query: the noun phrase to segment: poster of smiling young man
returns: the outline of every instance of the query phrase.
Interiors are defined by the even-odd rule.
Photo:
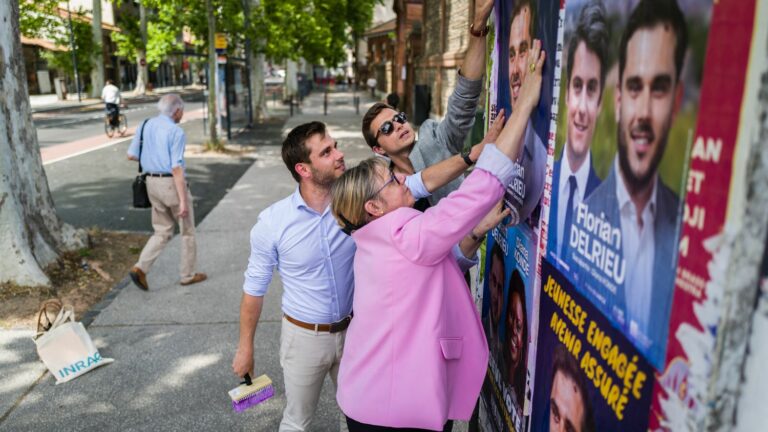
[[[556,57],[560,6],[560,0],[497,0],[495,6],[495,15],[497,24],[495,47],[499,57],[495,65],[497,94],[488,96],[496,99],[497,110],[504,109],[508,118],[514,110],[523,80],[528,72],[528,54],[534,39],[542,40],[542,49],[548,54],[544,66],[540,100],[526,128],[523,140],[523,149],[516,165],[516,175],[505,196],[508,207],[521,210],[517,214],[513,214],[513,222],[526,221],[530,227],[537,227],[539,218],[539,206],[544,190],[547,152],[547,148],[554,123],[551,118],[557,61]]]
[[[574,286],[629,338],[656,369],[662,368],[668,335],[680,229],[683,216],[684,185],[689,149],[696,124],[707,28],[711,17],[712,1],[654,0],[571,0],[566,3],[561,98],[559,110],[556,144],[546,242],[546,257],[572,281]]]

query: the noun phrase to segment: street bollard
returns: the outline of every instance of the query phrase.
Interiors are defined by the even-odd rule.
[[[294,106],[293,95],[291,95],[289,103],[290,107],[290,114],[291,118],[293,116]]]
[[[277,93],[276,92],[272,92],[272,98],[273,104],[273,108],[277,106],[276,101],[276,97]]]
[[[327,87],[324,94],[324,115],[327,115],[328,101],[328,94]]]
[[[356,116],[357,115],[359,115],[359,100],[360,102],[359,96],[355,94],[353,97],[353,103],[355,107]]]

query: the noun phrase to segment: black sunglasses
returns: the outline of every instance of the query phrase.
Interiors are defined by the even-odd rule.
[[[396,122],[402,124],[406,124],[407,120],[406,114],[404,112],[400,112],[393,116],[392,120],[385,121],[380,127],[377,132],[375,138],[378,139],[379,135],[382,134],[385,136],[389,136],[393,132],[395,128],[393,122]]]

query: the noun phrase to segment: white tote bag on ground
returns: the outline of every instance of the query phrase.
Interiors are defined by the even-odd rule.
[[[74,312],[72,306],[68,305],[62,306],[60,300],[49,300],[42,305],[38,318],[38,333],[33,339],[37,347],[37,351],[40,358],[59,383],[67,382],[97,367],[114,362],[112,358],[102,358],[82,323],[74,321]],[[58,314],[52,323],[48,317],[48,309],[54,309],[59,308]],[[40,323],[43,318],[47,320],[46,324]]]

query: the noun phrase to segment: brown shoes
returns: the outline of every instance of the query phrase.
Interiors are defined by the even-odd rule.
[[[207,275],[204,273],[195,273],[192,278],[185,281],[181,281],[180,284],[185,286],[201,282],[207,279]]]
[[[148,291],[149,287],[147,282],[146,275],[141,269],[137,267],[133,267],[129,273],[132,280],[136,286],[145,291]]]

